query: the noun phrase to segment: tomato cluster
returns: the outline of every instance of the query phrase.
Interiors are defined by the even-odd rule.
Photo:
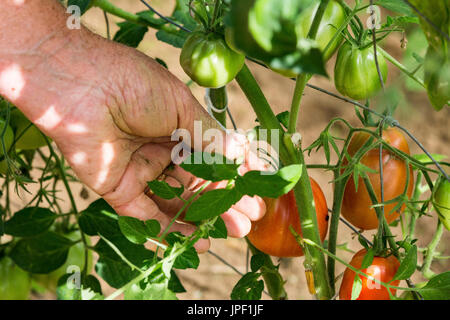
[[[358,185],[357,189],[352,175],[347,183],[344,194],[341,212],[344,217],[355,226],[362,230],[369,230],[378,228],[378,220],[375,208],[371,208],[373,204],[362,177],[359,177]],[[383,171],[383,193],[385,202],[392,200],[403,194],[406,189],[408,197],[412,194],[414,183],[413,171],[412,166],[407,167],[405,161],[397,157],[390,151],[384,148],[382,153]],[[381,202],[381,187],[379,171],[380,167],[379,156],[379,148],[374,148],[365,154],[359,162],[375,172],[368,172],[367,174],[379,202]],[[383,131],[383,140],[393,147],[407,154],[410,154],[408,144],[403,134],[397,128],[390,128]],[[353,136],[348,147],[348,152],[350,156],[354,156],[359,149],[366,143],[371,134],[364,132],[359,132]],[[398,210],[391,212],[398,203],[394,202],[384,205],[384,211],[386,220],[389,224],[398,218],[405,205]],[[409,176],[409,182],[406,188],[406,184]],[[345,159],[344,165],[349,162]]]
[[[260,221],[253,222],[251,231],[248,235],[248,239],[256,248],[265,253],[273,256],[282,257],[296,257],[303,256],[303,251],[289,228],[291,225],[297,233],[301,235],[301,228],[297,204],[293,191],[290,192],[276,199],[268,198],[265,199],[267,211],[264,217]],[[322,241],[325,239],[328,227],[328,210],[325,197],[319,185],[314,179],[310,178],[317,217],[318,225],[320,232],[320,237]]]

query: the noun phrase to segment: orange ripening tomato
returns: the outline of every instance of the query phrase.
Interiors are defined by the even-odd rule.
[[[375,208],[369,208],[373,205],[363,179],[359,176],[358,187],[356,192],[353,176],[351,176],[345,188],[341,212],[344,218],[358,228],[365,230],[377,229],[378,225],[378,220]],[[384,202],[388,201],[397,197],[403,193],[406,185],[408,174],[405,161],[397,157],[390,151],[383,149],[382,157],[383,163],[383,176]],[[364,155],[361,160],[362,164],[378,172],[375,173],[367,173],[375,193],[379,202],[381,202],[381,187],[379,171],[379,149],[378,147],[371,150]],[[393,147],[398,149],[407,154],[410,154],[408,143],[402,133],[397,128],[390,128],[383,131],[383,140]],[[348,147],[348,151],[351,157],[364,145],[371,135],[364,132],[358,132],[352,139]],[[385,218],[389,224],[399,217],[400,213],[405,208],[404,204],[399,211],[390,212],[397,204],[397,202],[384,205]],[[414,181],[413,170],[411,166],[409,168],[409,182],[407,192],[408,197],[411,197],[413,191]]]
[[[400,265],[399,261],[392,255],[386,258],[380,257],[374,257],[372,264],[368,268],[361,270],[364,273],[373,278],[385,283],[388,283],[393,286],[398,286],[400,281],[398,280],[390,282],[394,277]],[[376,282],[374,280],[358,274],[362,283],[362,288],[357,300],[390,300],[390,296],[387,288]],[[354,282],[355,272],[348,268],[347,268],[344,273],[343,279],[341,285],[339,295],[340,300],[351,300],[353,284]],[[359,270],[361,267],[364,257],[367,252],[366,249],[362,249],[354,255],[349,264]],[[395,295],[397,289],[391,289],[391,293]]]
[[[276,199],[270,198],[265,199],[267,209],[264,217],[260,220],[252,223],[252,228],[247,237],[255,247],[261,251],[272,256],[281,257],[296,257],[303,256],[302,249],[291,232],[288,226],[292,225],[295,231],[301,235],[301,229],[298,209],[295,198],[294,192],[293,190]],[[314,179],[310,178],[313,194],[321,240],[325,239],[328,227],[328,210],[325,197],[320,187]]]

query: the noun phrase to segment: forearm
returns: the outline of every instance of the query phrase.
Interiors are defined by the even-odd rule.
[[[96,85],[95,67],[89,66],[88,57],[93,58],[96,53],[96,46],[102,45],[97,39],[93,39],[94,35],[83,28],[78,30],[69,30],[66,25],[67,16],[63,7],[55,0],[26,0],[22,5],[14,5],[12,0],[1,0],[0,5],[0,94],[15,104],[34,122],[38,122],[44,113],[52,107],[57,109],[60,116],[63,117],[64,109],[62,95],[69,96],[76,93],[73,88],[77,87],[78,93],[81,85],[87,90]],[[79,78],[82,73],[83,79]]]

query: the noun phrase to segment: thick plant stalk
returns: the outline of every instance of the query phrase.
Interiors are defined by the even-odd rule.
[[[340,219],[340,213],[342,205],[345,188],[347,182],[350,176],[347,177],[336,182],[335,185],[333,204],[328,241],[328,249],[331,253],[336,254],[337,241],[338,229]],[[330,282],[331,289],[334,296],[335,290],[335,259],[329,255],[327,261],[328,274]],[[336,168],[334,176],[336,180],[338,177],[339,173]]]
[[[298,207],[301,221],[302,233],[303,237],[321,245],[315,210],[313,206],[313,197],[312,190],[304,159],[303,154],[294,147],[288,135],[283,134],[279,144],[280,147],[279,152],[280,158],[284,165],[297,164],[302,164],[302,175],[300,180],[294,188],[294,192]],[[248,68],[245,65],[236,79],[242,89],[250,102],[258,118],[262,127],[266,129],[278,129],[284,133],[281,126],[256,81]],[[316,248],[309,246],[309,250],[311,257],[316,292],[319,299],[330,299],[332,295],[328,279],[324,254]]]

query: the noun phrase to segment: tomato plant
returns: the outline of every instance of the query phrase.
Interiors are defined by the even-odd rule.
[[[234,79],[243,66],[245,57],[233,50],[228,46],[223,38],[214,34],[206,34],[202,32],[198,32],[191,35],[186,41],[183,47],[180,57],[180,63],[186,73],[198,84],[204,87],[215,88],[219,88],[224,86]]]
[[[345,189],[342,207],[342,215],[350,222],[359,229],[366,230],[374,229],[378,227],[378,220],[375,208],[372,208],[373,203],[368,190],[362,177],[358,177],[358,189],[356,186],[354,179],[350,178]],[[397,157],[390,151],[384,149],[382,155],[383,177],[383,191],[385,202],[393,200],[406,192],[407,196],[411,197],[414,183],[414,179],[412,167],[407,168],[406,162]],[[378,200],[381,200],[381,186],[379,172],[380,168],[379,155],[379,148],[374,148],[370,150],[361,158],[360,163],[373,171],[366,173]],[[383,140],[391,146],[409,155],[409,146],[403,134],[397,128],[390,128],[383,131]],[[363,146],[368,140],[370,135],[364,132],[358,132],[352,139],[348,147],[348,152],[350,156],[354,156]],[[393,202],[384,206],[385,216],[387,223],[391,223],[398,218],[405,205],[398,208],[399,202]]]
[[[442,178],[436,183],[433,199],[433,204],[436,211],[438,212],[439,218],[447,230],[450,230],[450,182]]]
[[[336,34],[336,30],[345,22],[346,16],[345,12],[341,5],[336,0],[329,1],[329,3],[325,11],[317,32],[315,40],[317,41],[319,47],[323,53],[324,60],[327,62],[336,51],[342,41],[342,37],[340,34],[334,41],[333,38]],[[296,31],[300,39],[307,37],[315,16],[319,7],[319,3],[316,3],[305,10],[300,14]]]
[[[11,118],[10,122],[15,134],[16,139],[15,146],[16,149],[33,150],[47,145],[46,141],[39,129],[31,123],[19,109],[15,109],[11,111]]]
[[[68,254],[66,262],[60,267],[56,270],[48,274],[38,275],[34,275],[35,280],[49,290],[53,291],[56,289],[59,279],[63,276],[67,274],[69,267],[78,267],[80,271],[84,269],[85,263],[87,260],[88,264],[86,271],[89,275],[93,268],[93,262],[92,251],[88,250],[87,252],[88,256],[86,261],[85,255],[86,256],[84,243],[80,242],[81,234],[79,231],[74,231],[63,235],[73,241],[80,241],[74,245],[70,248]]]
[[[5,150],[7,155],[14,141],[14,133],[12,129],[9,124],[7,125],[4,119],[0,119],[0,132],[5,131],[3,138]],[[8,165],[6,159],[4,159],[0,161],[0,173],[5,174],[6,174],[8,169]],[[0,154],[3,159],[5,157],[5,153],[3,150],[3,145],[0,149]],[[6,130],[5,128],[6,125]]]
[[[368,275],[370,278],[364,276],[358,275],[361,281],[359,288],[359,294],[352,294],[356,275],[354,271],[348,268],[345,270],[339,293],[339,297],[341,300],[390,300],[390,296],[387,288],[374,280],[380,281],[394,286],[398,286],[399,282],[398,280],[392,281],[400,265],[399,261],[392,255],[387,257],[379,257],[375,256],[370,266],[361,270],[360,271]],[[367,249],[362,249],[354,255],[350,263],[351,266],[359,270],[367,253]],[[397,289],[390,288],[391,294],[395,295]],[[353,299],[352,296],[357,296]]]
[[[377,68],[375,64],[375,55],[373,45],[366,48],[361,48],[350,43],[346,43],[339,49],[335,66],[334,78],[336,89],[342,94],[356,100],[364,100],[371,97],[381,90],[381,86],[380,79]],[[384,81],[386,81],[388,69],[385,59],[378,51],[377,57],[380,70]]]
[[[0,258],[0,300],[28,300],[31,290],[31,279],[29,273],[19,268],[9,257],[5,256],[5,257]]]
[[[293,191],[291,191],[277,199],[265,198],[267,210],[266,215],[259,221],[253,222],[251,231],[248,235],[250,242],[259,250],[270,255],[278,257],[296,257],[304,255],[301,247],[290,230],[291,225],[298,234],[302,235],[298,209]],[[319,185],[314,179],[310,178],[312,188],[321,241],[325,240],[328,226],[328,209],[325,197]]]
[[[144,193],[155,200],[178,202],[182,207],[171,217],[170,226],[182,220],[195,228],[189,236],[163,228],[159,221],[121,216],[102,198],[81,209],[75,187],[79,181],[53,142],[48,145],[41,133],[20,111],[26,109],[11,89],[0,100],[0,124],[2,143],[0,170],[2,174],[0,221],[0,294],[27,299],[30,277],[55,293],[57,299],[173,299],[186,290],[177,274],[178,270],[199,268],[200,258],[194,246],[199,239],[225,239],[229,237],[225,213],[238,209],[243,198],[258,196],[264,200],[267,209],[264,217],[252,223],[250,232],[242,244],[248,255],[246,270],[231,290],[230,299],[257,300],[264,294],[275,300],[283,300],[292,295],[278,257],[301,257],[296,270],[306,281],[308,292],[317,300],[333,299],[387,300],[398,294],[398,299],[446,299],[450,298],[448,264],[442,264],[444,273],[433,262],[449,259],[439,244],[449,226],[449,162],[441,155],[427,149],[435,137],[421,143],[409,127],[395,118],[397,107],[413,112],[403,113],[402,122],[416,114],[415,108],[427,100],[446,119],[448,100],[448,38],[450,6],[447,1],[375,1],[375,5],[385,8],[379,18],[372,1],[266,0],[175,0],[173,10],[167,17],[143,0],[148,10],[132,13],[108,1],[70,0],[63,5],[77,5],[82,14],[96,6],[105,13],[107,38],[136,49],[145,39],[144,35],[151,29],[156,30],[156,39],[182,50],[178,62],[193,82],[206,89],[205,100],[209,112],[222,128],[239,130],[228,103],[239,103],[226,95],[241,90],[257,120],[247,126],[255,129],[247,135],[251,150],[255,141],[267,173],[254,170],[243,173],[240,161],[229,161],[215,149],[214,156],[205,150],[188,154],[178,167],[205,181],[195,192],[167,183],[165,174],[146,183]],[[302,101],[306,94],[314,103],[315,93],[355,108],[354,118],[344,111],[330,121],[310,146],[303,145],[310,137],[303,124],[307,121],[319,126]],[[295,86],[284,86],[281,95],[291,94],[290,108],[277,114],[264,92],[273,82],[253,75],[254,68],[274,70],[295,80]],[[309,176],[312,170],[329,178],[332,191],[326,198],[319,185]],[[111,15],[122,20],[115,35],[111,35],[108,20]],[[26,204],[15,203],[15,193],[31,195]],[[414,38],[411,33],[419,34],[422,42],[402,51]],[[5,289],[15,276],[3,270],[19,274],[15,289]],[[414,94],[403,86],[405,79],[415,81]],[[346,267],[342,280],[335,270],[338,262]],[[357,252],[349,262],[341,257],[343,251]],[[89,192],[81,185],[80,198],[89,199]],[[338,51],[334,69],[326,62]],[[325,106],[318,102],[313,112],[323,113]],[[211,183],[223,183],[223,189],[210,190]],[[171,71],[177,69],[158,58],[158,62]],[[80,272],[68,273],[68,266],[77,266]],[[431,219],[436,221],[434,233],[428,226]],[[420,231],[425,223],[430,240]],[[391,37],[395,32],[401,35],[401,42]],[[386,84],[388,65],[392,81]],[[416,64],[406,63],[400,52]],[[306,156],[319,151],[318,159]],[[163,95],[171,90],[161,85]],[[29,90],[21,90],[20,96],[29,94]],[[93,272],[93,251],[97,257]],[[96,61],[80,61],[78,66]],[[28,7],[27,2],[14,10]],[[32,182],[37,191],[28,187]],[[345,230],[353,237],[345,237]]]

